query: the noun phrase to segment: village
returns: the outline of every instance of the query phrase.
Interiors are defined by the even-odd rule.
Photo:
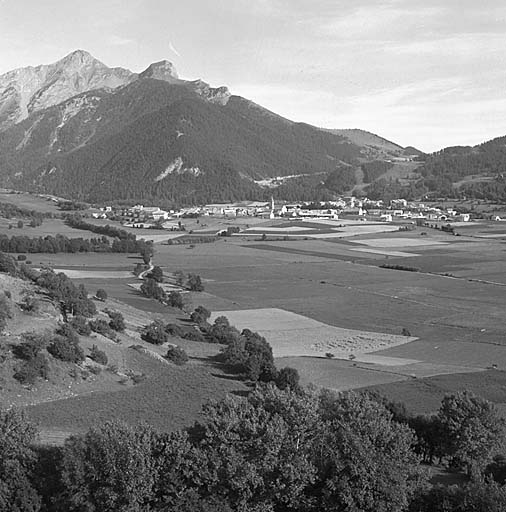
[[[382,201],[377,201],[349,196],[334,201],[320,202],[304,202],[290,203],[283,201],[260,202],[256,201],[186,207],[176,210],[165,210],[157,206],[145,206],[140,204],[127,208],[108,206],[90,209],[89,212],[93,218],[119,221],[124,227],[144,229],[163,229],[171,231],[185,231],[184,219],[213,216],[226,218],[253,217],[268,219],[287,219],[291,221],[300,220],[327,219],[335,220],[344,219],[365,222],[410,222],[419,226],[431,225],[433,223],[469,222],[473,220],[471,213],[460,211],[454,207],[429,206],[422,202],[410,201],[401,198],[392,200],[387,205]],[[501,217],[495,216],[492,220],[501,221]]]

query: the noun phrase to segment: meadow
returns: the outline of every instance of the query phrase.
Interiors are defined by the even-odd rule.
[[[453,389],[461,389],[494,369],[496,381],[501,381],[506,370],[506,341],[504,337],[504,307],[506,276],[505,247],[499,237],[485,238],[462,232],[458,237],[429,227],[400,232],[395,225],[387,232],[376,227],[346,223],[347,230],[330,223],[253,220],[211,219],[191,220],[195,232],[241,224],[252,236],[222,237],[212,244],[169,245],[161,234],[155,245],[154,265],[160,265],[167,275],[179,270],[200,274],[206,291],[187,294],[188,309],[204,304],[215,316],[226,314],[239,328],[247,327],[259,331],[272,343],[280,365],[297,367],[303,382],[336,389],[361,388],[378,385],[385,393],[404,394],[408,401],[419,388],[429,390],[422,394],[416,410],[429,410],[442,394],[429,384],[439,377]],[[142,297],[131,285],[138,282],[131,272],[140,258],[136,255],[110,254],[40,255],[32,255],[34,263],[69,271],[92,291],[104,287],[110,296],[130,308],[178,321],[182,319],[157,302]],[[97,406],[96,418],[106,416],[107,406],[121,417],[138,417],[133,411],[139,400],[149,400],[141,393],[155,393],[155,380],[140,387],[103,393],[59,404],[67,411],[53,427],[62,430],[78,422],[65,419],[78,404],[88,411],[95,399],[104,406]],[[208,358],[214,351],[185,340],[185,349],[203,364],[191,366],[188,375],[203,394],[198,403],[215,393],[221,397],[232,382],[215,372]],[[349,332],[366,333],[372,339],[401,339],[400,343],[373,346],[364,351],[354,345],[348,350],[340,350],[349,340]],[[314,358],[310,346],[323,341],[319,355],[334,351],[341,359]],[[419,272],[404,272],[379,267],[383,264],[418,267]],[[154,413],[154,422],[171,424],[171,411],[168,419],[160,412]],[[279,327],[287,317],[298,319],[292,330]],[[38,405],[34,410],[49,425],[51,415]],[[478,227],[485,234],[498,234],[496,224]],[[257,316],[259,310],[283,312],[270,320],[269,314]],[[241,311],[257,310],[246,322],[241,320]],[[193,396],[182,384],[185,379],[181,376],[181,386],[173,388]],[[206,383],[195,376],[200,373],[213,377]],[[174,425],[188,417],[178,411]],[[166,403],[158,396],[151,405]],[[134,230],[140,238],[149,230]],[[346,357],[355,352],[356,359],[350,362]],[[306,322],[314,322],[313,329],[307,328]],[[317,339],[324,332],[330,339]],[[506,404],[506,382],[504,378],[504,400]],[[267,240],[259,240],[265,231]]]

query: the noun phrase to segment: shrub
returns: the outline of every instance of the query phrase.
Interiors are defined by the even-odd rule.
[[[109,323],[102,319],[98,319],[94,320],[91,320],[89,323],[91,330],[97,333],[109,338],[113,339],[117,338],[114,332],[110,327]]]
[[[78,344],[63,336],[57,335],[52,343],[47,348],[48,352],[56,358],[66,362],[77,363],[84,361],[85,357],[82,348]]]
[[[184,365],[189,359],[187,354],[184,349],[178,346],[174,346],[169,348],[165,357],[172,362],[177,365]]]
[[[71,327],[79,334],[81,335],[88,336],[91,334],[92,330],[84,316],[78,315],[73,318],[70,323]]]
[[[23,338],[25,341],[14,347],[13,350],[15,356],[26,361],[30,361],[36,358],[42,350],[46,348],[48,344],[48,340],[46,336],[36,334],[32,333],[24,333]]]
[[[23,221],[19,220],[17,223],[17,227],[20,229],[21,229],[25,226],[24,225]]]
[[[181,293],[176,291],[173,291],[169,293],[167,301],[168,305],[179,309],[183,309],[184,305],[183,297],[182,297]]]
[[[410,337],[411,335],[410,331],[406,328],[403,328],[402,331],[402,336],[405,336]]]
[[[4,290],[4,294],[7,299],[11,299],[12,298],[12,294],[10,290]]]
[[[19,306],[23,311],[31,313],[34,313],[38,311],[40,306],[40,302],[37,298],[32,295],[26,295],[23,299],[19,305]]]
[[[201,278],[200,276],[192,273],[190,273],[187,277],[187,286],[189,290],[199,292],[204,291],[204,287],[202,283]]]
[[[280,370],[277,374],[275,379],[275,383],[278,388],[283,390],[289,388],[293,391],[298,391],[300,388],[300,383],[299,385],[300,377],[298,371],[294,368],[289,367],[285,367]]]
[[[214,343],[218,343],[228,345],[233,343],[237,340],[240,335],[239,331],[235,327],[231,326],[227,318],[222,316],[216,318],[214,323],[212,326],[206,327],[205,331],[208,337],[209,342]]]
[[[198,330],[192,327],[188,327],[185,331],[182,337],[182,338],[187,340],[201,342],[205,342],[206,340],[203,334]]]
[[[155,280],[150,278],[146,278],[140,288],[141,293],[147,297],[157,299],[155,300],[164,301],[166,298],[166,294],[162,287],[159,286]]]
[[[27,259],[26,255],[22,254],[21,254],[17,256],[17,260],[20,261],[25,261]]]
[[[334,358],[336,356],[332,353],[330,352],[326,352],[328,353],[325,353],[325,356],[330,359]]]
[[[7,324],[7,319],[12,317],[11,316],[11,310],[9,302],[6,296],[4,296],[6,295],[0,296],[0,332],[4,330]]]
[[[106,291],[103,289],[98,289],[95,295],[97,299],[101,301],[105,301],[106,300],[108,296]]]
[[[181,337],[182,338],[184,334],[184,330],[180,325],[171,323],[173,324],[166,324],[165,326],[165,330],[168,335],[173,336]]]
[[[202,306],[198,306],[191,314],[191,320],[195,323],[200,325],[201,324],[205,323],[210,318],[211,314],[211,312],[206,308]]]
[[[168,341],[168,335],[165,330],[165,327],[163,323],[159,321],[155,321],[150,324],[144,327],[141,332],[141,338],[145,341],[152,344],[160,345]]]
[[[103,365],[107,365],[108,363],[108,358],[105,352],[101,350],[95,345],[94,344],[90,350],[90,354],[89,357],[94,361],[99,364]]]
[[[49,374],[49,367],[47,359],[43,354],[38,353],[35,357],[24,362],[14,375],[14,378],[22,384],[26,384],[33,385],[36,381],[37,378],[47,379]]]
[[[124,331],[126,327],[123,315],[119,312],[114,311],[106,310],[106,312],[110,318],[109,325],[112,329],[119,332],[123,332]]]
[[[154,267],[147,277],[154,279],[155,281],[159,283],[163,282],[163,272],[160,266],[154,266]]]

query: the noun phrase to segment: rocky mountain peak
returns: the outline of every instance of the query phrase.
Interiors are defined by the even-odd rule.
[[[176,70],[174,66],[169,60],[163,60],[158,62],[153,63],[141,73],[139,74],[139,78],[151,78],[170,82],[179,81],[179,78]]]
[[[96,59],[88,52],[84,50],[77,49],[64,57],[59,61],[55,64],[68,64],[70,63],[80,65],[85,65],[91,63],[99,63],[103,65],[101,62]]]

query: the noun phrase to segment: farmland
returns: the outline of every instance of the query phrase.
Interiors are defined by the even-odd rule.
[[[428,384],[439,378],[454,390],[492,371],[497,382],[502,381],[506,364],[503,305],[506,292],[504,247],[502,236],[506,234],[500,223],[473,223],[455,227],[459,237],[426,227],[400,231],[397,225],[348,221],[294,221],[235,218],[187,219],[190,236],[209,235],[236,225],[242,232],[204,244],[171,245],[167,241],[179,233],[129,229],[139,237],[152,238],[155,243],[154,265],[160,265],[167,276],[178,270],[201,275],[206,291],[184,294],[187,310],[202,304],[217,316],[226,315],[235,326],[259,331],[272,345],[279,366],[297,367],[303,382],[340,390],[374,386],[395,398],[411,400],[412,394],[423,388],[417,410],[429,410],[441,393]],[[34,266],[49,265],[68,274],[91,291],[103,287],[137,326],[144,322],[141,312],[169,321],[182,319],[157,302],[143,297],[132,285],[140,284],[131,271],[141,259],[138,255],[81,253],[77,254],[30,254]],[[130,394],[131,389],[104,389],[91,395],[52,403],[50,416],[40,404],[31,411],[48,429],[54,416],[53,429],[66,431],[91,412],[93,400],[103,403],[95,419],[107,417],[108,406],[112,415],[138,417],[131,411],[150,394],[156,395],[156,383],[169,377],[154,377]],[[219,349],[184,340],[184,346],[194,361],[186,377],[195,384],[187,390],[184,376],[160,387],[184,394],[205,386],[210,391],[195,399],[199,404],[211,395],[221,396],[230,389],[240,389],[240,383],[224,379],[207,359]],[[69,236],[94,236],[68,227],[58,219],[45,219],[41,227],[21,229],[30,236],[43,236],[44,230],[61,232]],[[156,413],[153,422],[179,425],[187,416]],[[419,271],[405,272],[379,267],[385,264],[391,267],[409,266]],[[164,400],[176,401],[170,393],[153,407],[166,407]],[[76,408],[87,412],[70,419]],[[19,229],[4,226],[8,235]],[[111,404],[118,402],[117,411]]]

